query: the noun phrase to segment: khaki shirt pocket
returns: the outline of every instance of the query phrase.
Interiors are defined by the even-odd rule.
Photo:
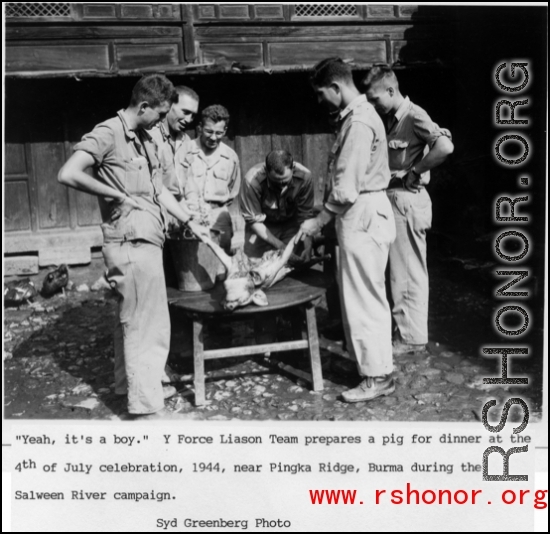
[[[186,192],[187,190],[187,184],[193,182],[200,192],[201,195],[205,193],[205,189],[207,176],[206,169],[204,165],[197,157],[188,167],[187,173],[186,186]]]
[[[152,193],[152,182],[147,159],[143,157],[130,160],[125,162],[125,187],[128,194],[133,195],[144,195]]]
[[[407,147],[409,146],[409,142],[395,139],[388,142],[388,149],[389,164],[391,170],[400,170],[405,168],[407,159]]]
[[[212,193],[216,196],[225,196],[229,194],[229,172],[225,165],[223,166],[218,166],[214,168],[212,174],[213,178],[212,182]]]
[[[189,172],[193,177],[198,179],[203,178],[206,173],[206,168],[204,163],[198,158],[194,158],[192,162],[188,164]]]

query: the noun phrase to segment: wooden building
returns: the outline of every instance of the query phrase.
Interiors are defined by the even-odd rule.
[[[351,60],[359,78],[374,63],[389,63],[400,69],[400,80],[411,88],[421,89],[419,99],[445,127],[454,119],[447,102],[456,96],[447,65],[454,37],[454,21],[438,7],[402,5],[309,4],[249,4],[5,3],[6,26],[5,31],[5,216],[4,225],[6,273],[36,272],[39,266],[62,263],[89,263],[92,249],[102,246],[97,199],[57,184],[57,172],[83,134],[127,105],[131,88],[143,72],[164,72],[174,83],[191,85],[201,96],[201,107],[218,102],[229,108],[232,118],[226,142],[239,153],[243,174],[274,148],[285,148],[315,173],[317,201],[321,199],[324,186],[326,157],[332,136],[326,117],[318,107],[308,83],[308,69],[324,57],[337,56]]]

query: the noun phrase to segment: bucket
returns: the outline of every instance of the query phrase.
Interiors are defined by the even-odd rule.
[[[166,239],[169,246],[177,278],[178,287],[179,291],[194,292],[204,291],[212,288],[216,282],[217,276],[224,272],[222,264],[217,257],[207,245],[196,239]]]

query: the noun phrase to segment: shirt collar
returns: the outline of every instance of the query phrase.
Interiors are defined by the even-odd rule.
[[[366,97],[363,93],[354,99],[340,112],[339,116],[339,120],[342,121],[357,107],[361,104],[366,101]]]
[[[165,140],[169,140],[170,136],[169,131],[167,124],[163,121],[164,122],[160,122],[158,127],[160,132],[162,136]]]
[[[228,156],[226,152],[226,146],[221,141],[220,143],[214,153],[213,153],[207,157],[203,149],[202,145],[200,141],[200,137],[196,137],[194,141],[196,146],[198,150],[197,151],[200,158],[207,163],[209,168],[217,164],[222,157],[228,159]]]
[[[124,109],[120,109],[117,113],[123,125],[124,133],[128,138],[133,140],[137,139],[139,141],[144,138],[149,141],[153,140],[152,139],[150,134],[146,129],[141,128],[134,130],[130,129],[128,123],[128,118],[126,113]]]
[[[135,136],[135,131],[130,129],[128,125],[128,122],[126,114],[124,109],[122,109],[117,112],[117,114],[121,121],[123,126],[124,132],[127,137],[131,139],[135,139],[136,135]]]
[[[164,121],[159,123],[159,129],[164,139],[170,141],[172,140],[169,128],[167,121]],[[176,142],[182,141],[185,137],[186,136],[185,132],[178,132],[176,136],[175,141]]]
[[[395,120],[400,121],[402,117],[403,117],[410,106],[410,100],[408,96],[407,95],[394,114]]]

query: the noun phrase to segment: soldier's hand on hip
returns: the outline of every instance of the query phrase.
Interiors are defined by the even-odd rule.
[[[420,178],[416,175],[410,170],[407,174],[403,179],[403,186],[406,190],[417,193],[421,190]]]
[[[115,221],[121,218],[128,216],[129,213],[135,209],[140,210],[144,209],[138,204],[136,200],[128,196],[126,196],[122,201],[118,202],[114,201],[111,205],[111,221]]]

